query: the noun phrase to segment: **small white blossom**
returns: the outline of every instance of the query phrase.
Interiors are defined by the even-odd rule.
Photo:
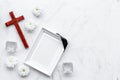
[[[19,65],[18,70],[18,74],[23,77],[28,76],[30,72],[30,71],[29,67],[23,64],[21,65]]]
[[[34,16],[39,17],[41,12],[40,11],[39,7],[35,7],[32,11],[32,12]]]
[[[12,69],[16,66],[17,62],[18,62],[16,57],[12,56],[11,56],[7,58],[6,62],[6,66],[11,69]]]
[[[30,20],[29,22],[25,23],[25,29],[29,32],[31,32],[35,30],[37,26],[37,25],[34,21]]]

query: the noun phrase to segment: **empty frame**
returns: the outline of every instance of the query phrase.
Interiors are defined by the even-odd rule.
[[[61,56],[66,48],[68,43],[67,44],[67,40],[58,34],[55,34],[49,31],[44,28],[42,28],[41,31],[38,36],[36,40],[31,49],[26,58],[25,63],[26,64],[45,74],[49,76],[51,76],[51,75],[59,60]]]

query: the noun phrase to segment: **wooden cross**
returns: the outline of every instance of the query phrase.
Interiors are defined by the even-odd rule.
[[[25,17],[21,16],[17,18],[15,16],[13,12],[8,13],[10,14],[12,20],[5,23],[5,24],[7,27],[13,24],[14,26],[15,24],[15,28],[16,28],[19,35],[25,48],[28,48],[29,47],[26,40],[24,36],[18,23],[20,21],[24,19],[24,18]]]

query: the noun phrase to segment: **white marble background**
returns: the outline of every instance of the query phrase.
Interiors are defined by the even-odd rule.
[[[55,80],[111,80],[120,80],[120,26],[120,1],[118,0],[0,0],[0,80],[51,80],[51,78],[49,78],[40,73],[33,69],[31,69],[31,73],[28,77],[24,78],[22,78],[17,74],[16,69],[12,71],[9,70],[5,67],[4,62],[8,55],[5,50],[5,42],[9,40],[12,41],[16,41],[18,44],[17,52],[15,56],[19,58],[19,62],[22,63],[24,60],[27,53],[30,49],[26,50],[24,48],[14,26],[11,26],[7,29],[4,23],[10,19],[9,13],[10,11],[14,11],[15,15],[18,16],[23,15],[25,16],[25,20],[19,23],[20,24],[24,34],[31,48],[31,46],[36,38],[37,35],[42,27],[44,27],[54,32],[57,32],[61,34],[67,38],[69,42],[69,45],[60,62],[58,66],[58,67],[61,71],[61,65],[62,63],[67,61],[75,63],[74,64],[74,72],[71,76],[67,77],[63,76],[62,72],[60,72],[60,76],[57,75],[57,73],[53,73],[57,76],[55,78],[61,77],[60,78]],[[35,32],[30,34],[25,31],[24,26],[25,22],[30,20],[31,19],[32,19],[39,23],[39,27],[35,30]],[[42,13],[40,18],[37,18],[32,15],[31,10],[36,6],[40,7]]]

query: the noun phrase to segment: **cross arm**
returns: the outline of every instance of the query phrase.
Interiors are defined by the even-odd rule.
[[[4,24],[7,26],[7,27],[15,23],[13,21],[9,21]]]
[[[17,18],[17,20],[18,22],[24,19],[24,16],[21,16]]]

